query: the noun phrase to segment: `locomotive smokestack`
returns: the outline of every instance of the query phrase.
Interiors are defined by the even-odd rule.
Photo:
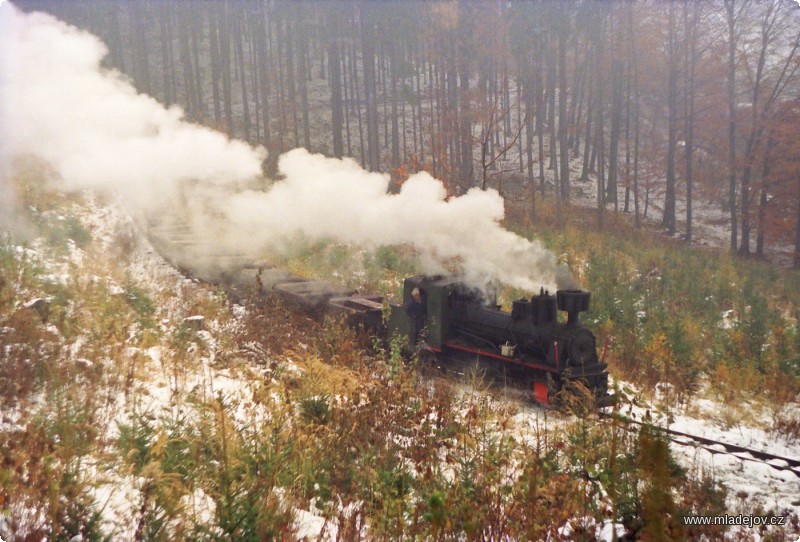
[[[558,290],[557,297],[558,308],[563,311],[567,312],[568,316],[567,326],[577,326],[580,322],[580,312],[588,311],[590,298],[590,292],[582,290]]]

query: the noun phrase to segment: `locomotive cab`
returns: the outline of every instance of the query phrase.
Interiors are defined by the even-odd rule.
[[[390,309],[389,329],[391,335],[400,336],[411,351],[416,349],[414,333],[414,325],[411,317],[407,315],[403,308],[410,299],[415,288],[421,292],[426,311],[425,320],[425,328],[421,337],[427,346],[435,351],[441,349],[452,333],[452,306],[458,289],[463,287],[463,283],[453,277],[420,275],[408,278],[404,281],[403,297],[403,305],[391,304]]]

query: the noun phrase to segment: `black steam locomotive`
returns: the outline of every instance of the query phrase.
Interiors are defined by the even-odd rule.
[[[328,314],[345,318],[349,324],[400,339],[408,351],[419,350],[446,363],[455,360],[480,363],[507,372],[514,378],[531,384],[534,398],[545,405],[567,380],[579,381],[594,394],[598,404],[604,404],[608,398],[608,375],[605,364],[599,359],[594,334],[580,322],[579,315],[589,307],[590,293],[582,290],[560,290],[554,296],[544,291],[530,298],[514,301],[511,312],[501,311],[498,306],[455,276],[417,276],[406,279],[404,285],[403,304],[391,304],[388,321],[384,322],[383,297],[339,289],[321,281],[309,280],[278,269],[260,268],[254,279],[262,291],[272,290],[289,302],[319,314]],[[405,308],[417,289],[424,307],[424,328],[421,335]],[[253,284],[253,270],[233,282]],[[566,312],[566,322],[558,322],[558,310]]]
[[[538,295],[513,301],[511,312],[502,311],[492,300],[487,300],[482,293],[467,287],[455,276],[418,276],[404,280],[404,301],[408,301],[414,288],[420,291],[426,310],[426,326],[422,338],[417,337],[411,320],[400,305],[393,305],[388,325],[389,333],[405,337],[411,342],[420,339],[422,348],[444,358],[475,359],[501,368],[531,382],[535,399],[542,403],[548,403],[552,392],[559,389],[566,379],[580,380],[593,393],[600,404],[606,402],[608,387],[607,365],[599,361],[594,334],[580,322],[579,315],[589,307],[590,293],[582,290],[560,290],[553,296],[543,291]],[[558,309],[568,313],[566,322],[558,323]]]

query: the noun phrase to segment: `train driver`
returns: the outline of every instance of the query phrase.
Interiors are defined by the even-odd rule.
[[[426,313],[426,307],[420,288],[414,287],[411,293],[411,297],[405,304],[404,309],[407,315],[413,320],[414,342],[415,345],[419,343],[425,323]]]

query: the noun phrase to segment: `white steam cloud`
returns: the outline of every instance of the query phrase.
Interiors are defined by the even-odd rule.
[[[34,154],[48,161],[59,173],[68,189],[95,188],[114,189],[135,205],[144,208],[154,202],[167,200],[174,196],[179,180],[192,179],[207,183],[222,183],[259,175],[264,152],[241,142],[228,140],[223,134],[184,121],[182,111],[175,107],[167,109],[151,97],[141,94],[119,73],[101,68],[100,63],[108,51],[99,39],[41,13],[23,14],[8,3],[0,6],[0,102],[2,110],[3,161],[20,154]]]
[[[575,286],[570,274],[538,241],[529,241],[501,227],[505,204],[497,192],[473,189],[461,197],[447,198],[443,185],[425,172],[411,176],[398,194],[387,194],[388,177],[364,171],[352,160],[327,158],[298,148],[279,158],[279,169],[284,177],[264,191],[242,189],[260,176],[265,151],[185,120],[179,107],[166,108],[152,98],[138,93],[124,76],[99,64],[108,51],[99,39],[41,13],[24,14],[7,3],[0,6],[0,161],[0,197],[10,197],[8,165],[17,155],[37,155],[55,168],[66,188],[104,190],[123,198],[129,207],[142,214],[172,209],[197,227],[209,241],[205,253],[279,251],[299,235],[312,241],[325,239],[368,246],[410,244],[422,255],[430,271],[441,271],[444,261],[458,261],[468,279],[477,286],[496,280],[528,290]]]
[[[370,246],[409,243],[426,256],[430,267],[444,260],[459,259],[468,280],[479,286],[496,280],[529,290],[537,289],[541,286],[566,285],[570,275],[538,241],[532,242],[503,228],[500,223],[504,215],[504,203],[497,191],[473,189],[464,195],[448,199],[443,184],[424,172],[413,175],[403,184],[398,195],[387,193],[389,179],[384,175],[365,171],[351,159],[340,160],[310,153],[304,149],[295,149],[279,157],[279,170],[286,177],[267,192],[243,192],[231,198],[228,213],[229,223],[237,225],[233,230],[251,241],[258,240],[275,249],[284,240],[299,232],[314,239],[331,238],[343,242]]]

